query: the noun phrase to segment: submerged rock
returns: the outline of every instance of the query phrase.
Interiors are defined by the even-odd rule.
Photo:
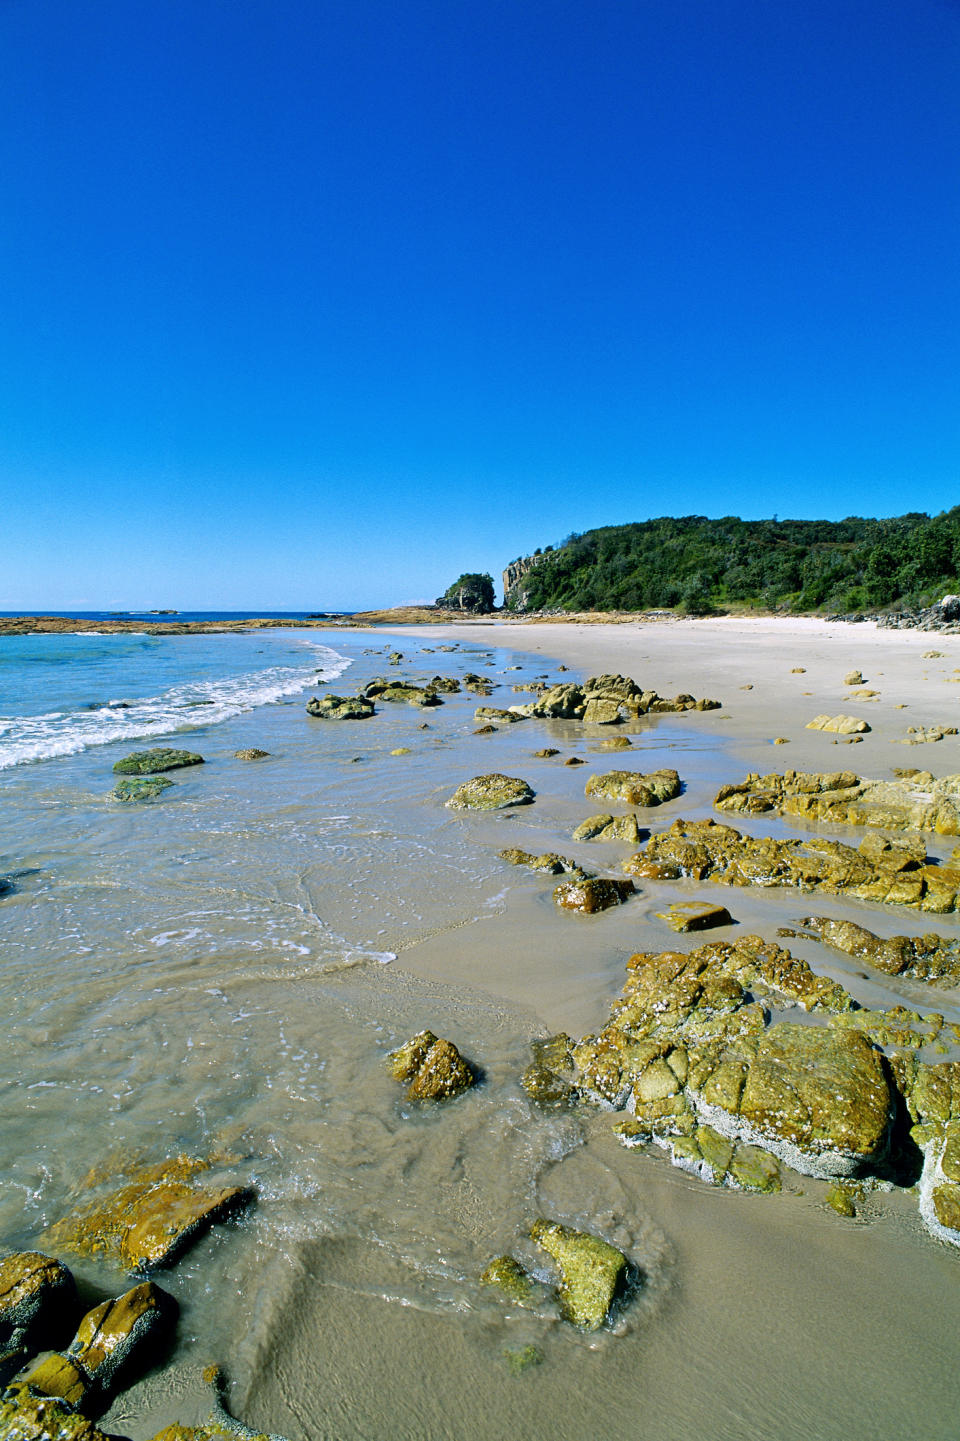
[[[446,803],[448,807],[458,809],[492,810],[532,802],[536,792],[522,779],[510,777],[497,773],[487,775],[476,777],[460,786]]]
[[[560,874],[565,873],[579,879],[589,879],[589,873],[585,872],[576,863],[557,853],[544,853],[539,855],[510,847],[499,852],[499,857],[514,865],[524,865],[535,871],[548,874]]]
[[[214,1223],[226,1218],[251,1203],[255,1193],[246,1186],[215,1186],[199,1184],[196,1177],[208,1168],[208,1163],[192,1157],[180,1156],[130,1172],[125,1184],[89,1206],[56,1222],[46,1234],[50,1244],[80,1255],[106,1255],[132,1273],[146,1273],[172,1263],[187,1246]]]
[[[592,776],[587,780],[585,795],[623,801],[631,805],[656,806],[679,795],[681,788],[680,778],[675,769],[662,769],[646,774],[627,771],[614,771]]]
[[[722,787],[713,801],[718,810],[751,814],[774,813],[889,830],[928,830],[947,835],[960,834],[960,776],[954,775],[937,780],[927,771],[912,771],[893,781],[869,780],[848,771],[817,773],[787,771],[783,775],[750,773],[743,782]]]
[[[198,754],[184,750],[167,748],[155,748],[144,751],[134,752],[113,764],[114,772],[126,775],[151,775],[165,771],[204,763],[204,758]]]
[[[389,1068],[395,1080],[408,1083],[407,1099],[436,1101],[451,1098],[476,1084],[476,1075],[452,1042],[435,1036],[430,1030],[424,1030],[388,1057]]]
[[[788,887],[903,905],[934,913],[947,913],[956,909],[957,894],[960,889],[960,867],[927,863],[924,844],[918,836],[892,842],[875,835],[866,837],[857,849],[825,838],[783,840],[751,837],[711,820],[688,822],[679,819],[667,830],[652,837],[642,852],[624,862],[623,870],[632,875],[648,875],[652,864],[662,876],[672,869],[675,874],[736,886]]]
[[[126,778],[117,783],[112,792],[114,798],[122,802],[137,802],[154,800],[163,795],[165,791],[173,787],[173,782],[161,775]]]
[[[488,1286],[494,1286],[501,1290],[507,1298],[522,1306],[529,1306],[537,1299],[538,1285],[524,1267],[512,1255],[504,1255],[495,1258],[485,1267],[480,1277],[481,1283]]]
[[[587,1330],[595,1330],[603,1324],[618,1293],[625,1284],[628,1270],[627,1258],[620,1250],[598,1237],[560,1224],[539,1219],[531,1227],[531,1238],[554,1259],[560,1275],[558,1291],[562,1314],[568,1321]]]
[[[375,706],[371,700],[361,696],[345,697],[330,694],[320,698],[314,697],[309,700],[306,707],[309,716],[327,720],[352,720],[368,718],[375,713]]]
[[[234,758],[242,760],[257,760],[269,757],[270,753],[257,747],[241,748],[234,752]]]
[[[554,900],[560,908],[591,914],[625,902],[635,891],[633,881],[613,878],[594,878],[582,880],[573,880],[562,884],[554,890]]]

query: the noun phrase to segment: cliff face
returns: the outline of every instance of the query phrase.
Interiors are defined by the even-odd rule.
[[[538,564],[544,559],[543,553],[520,558],[508,564],[502,575],[505,608],[524,609],[525,595],[522,584],[523,578]]]

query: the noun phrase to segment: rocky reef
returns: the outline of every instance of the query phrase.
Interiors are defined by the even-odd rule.
[[[744,781],[722,787],[713,802],[720,811],[756,815],[770,812],[838,823],[896,830],[926,830],[945,835],[960,834],[960,776],[954,775],[935,780],[929,771],[913,771],[891,781],[865,779],[850,771],[811,773],[788,770],[783,775],[750,773]]]
[[[929,933],[919,936],[896,935],[885,939],[854,922],[826,917],[807,917],[802,924],[828,947],[856,958],[865,960],[876,969],[893,976],[903,976],[944,986],[956,986],[960,981],[960,939]]]
[[[795,887],[806,892],[817,892],[898,904],[937,914],[955,911],[960,881],[960,866],[929,864],[921,837],[891,841],[879,835],[867,835],[857,848],[826,838],[794,839],[754,838],[712,820],[689,822],[677,820],[669,829],[652,837],[643,849],[623,863],[623,870],[632,876],[667,879],[685,876],[733,886]]]

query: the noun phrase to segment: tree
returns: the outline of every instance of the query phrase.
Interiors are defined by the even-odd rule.
[[[447,590],[443,595],[437,598],[436,605],[441,608],[462,610],[477,614],[485,614],[493,611],[495,600],[493,580],[489,573],[463,573]]]

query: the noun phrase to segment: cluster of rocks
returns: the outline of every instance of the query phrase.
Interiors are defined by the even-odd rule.
[[[960,867],[929,864],[923,840],[915,836],[893,842],[879,835],[866,836],[857,848],[826,838],[792,839],[756,838],[710,820],[687,822],[682,819],[648,841],[645,848],[623,863],[626,874],[655,879],[675,879],[682,876],[734,886],[795,887],[803,890],[898,904],[936,913],[948,913],[957,909]]]
[[[179,1313],[175,1299],[151,1280],[143,1280],[120,1296],[108,1298],[83,1314],[76,1283],[69,1269],[52,1254],[21,1251],[0,1260],[0,1383],[6,1387],[0,1398],[0,1435],[12,1441],[118,1441],[100,1430],[94,1421],[137,1374],[162,1360]],[[249,1188],[203,1186],[195,1179],[210,1163],[182,1156],[128,1172],[122,1187],[51,1227],[43,1241],[55,1250],[103,1257],[138,1275],[168,1264],[204,1229],[253,1199]],[[213,1388],[210,1423],[197,1427],[167,1426],[153,1441],[211,1441],[214,1437],[241,1436],[256,1441],[284,1441],[251,1431],[228,1416],[222,1405],[220,1372],[215,1367],[207,1378]]]
[[[919,629],[925,631],[937,631],[950,634],[960,634],[960,596],[950,594],[943,597],[940,601],[929,607],[905,607],[894,612],[878,613],[869,617],[858,616],[859,621],[867,618],[875,620],[878,628],[899,629]],[[851,620],[853,616],[839,616],[832,619]]]
[[[721,787],[713,803],[720,811],[754,815],[773,813],[836,823],[896,830],[927,830],[943,835],[960,835],[960,776],[954,775],[935,780],[930,772],[913,770],[900,773],[900,779],[886,781],[865,779],[850,771],[810,773],[787,770],[783,775],[750,773],[744,781]]]
[[[196,753],[179,749],[161,747],[132,753],[114,763],[113,768],[114,772],[126,777],[115,785],[113,794],[116,799],[126,802],[156,799],[174,784],[161,773],[171,770],[179,769],[204,763],[204,758]]]
[[[671,700],[662,697],[652,690],[645,690],[633,679],[617,674],[605,674],[587,680],[584,686],[576,684],[560,684],[549,687],[532,706],[532,714],[541,718],[577,719],[589,724],[614,724],[643,715],[693,710],[704,711],[720,708],[719,700],[699,699],[685,693]]]
[[[920,1172],[920,1214],[935,1233],[960,1245],[960,1063],[927,1064],[917,1054],[938,1032],[941,1016],[922,1018],[931,1025],[920,1031],[921,1018],[908,1012],[880,1013],[858,1008],[842,985],[813,973],[807,963],[759,937],[745,937],[733,943],[716,942],[689,953],[637,954],[627,962],[627,982],[603,1030],[576,1041],[564,1034],[534,1045],[534,1060],[522,1078],[529,1095],[542,1106],[594,1103],[627,1113],[616,1129],[627,1146],[653,1140],[668,1149],[675,1163],[711,1181],[754,1190],[779,1190],[781,1165],[821,1178],[915,1179]],[[771,1017],[793,1005],[811,1013],[811,1021],[801,1025]],[[850,1197],[837,1197],[837,1208],[850,1213]],[[881,1046],[905,1046],[886,1057]]]
[[[396,1081],[408,1084],[407,1099],[414,1101],[436,1101],[448,1099],[461,1093],[474,1085],[477,1078],[474,1068],[463,1058],[455,1044],[446,1039],[438,1038],[431,1030],[424,1030],[388,1056],[388,1063],[392,1076]]]
[[[555,1295],[562,1317],[587,1332],[603,1325],[615,1303],[640,1279],[624,1253],[599,1236],[538,1217],[530,1227],[530,1237],[555,1263],[559,1277]],[[491,1261],[480,1276],[484,1284],[497,1287],[510,1300],[523,1307],[539,1306],[550,1299],[550,1289],[544,1287],[518,1259],[511,1255],[502,1255]]]

